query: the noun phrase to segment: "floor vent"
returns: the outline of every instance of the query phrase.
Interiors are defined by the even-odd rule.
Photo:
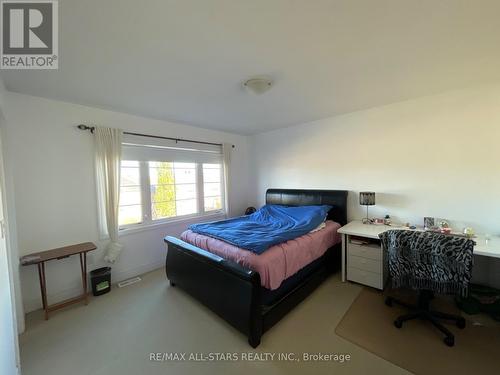
[[[118,283],[118,287],[122,288],[123,287],[130,286],[128,285],[134,284],[141,281],[142,279],[140,277],[137,277],[129,279]]]

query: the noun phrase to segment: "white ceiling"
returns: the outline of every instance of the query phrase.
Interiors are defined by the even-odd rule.
[[[344,113],[485,82],[500,80],[500,1],[467,0],[149,0],[60,0],[60,58],[58,71],[2,71],[8,90],[28,94],[243,134],[251,134]],[[240,82],[254,75],[272,76],[276,85],[267,93],[257,96],[244,91]]]

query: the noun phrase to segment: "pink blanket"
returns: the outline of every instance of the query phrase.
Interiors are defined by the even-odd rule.
[[[220,240],[193,232],[190,229],[182,233],[181,238],[182,240],[219,256],[225,259],[231,260],[260,274],[261,283],[265,288],[273,290],[278,288],[284,280],[293,275],[308,264],[322,256],[326,251],[329,248],[340,242],[341,238],[337,231],[341,225],[332,221],[326,221],[326,225],[323,229],[271,247],[263,253],[259,255],[247,250],[242,249]]]

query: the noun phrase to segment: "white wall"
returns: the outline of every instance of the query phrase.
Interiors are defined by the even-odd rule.
[[[20,356],[18,338],[18,334],[24,332],[24,313],[21,296],[19,277],[19,260],[17,244],[17,237],[13,195],[12,170],[5,165],[5,153],[3,145],[3,133],[7,123],[4,114],[6,89],[0,76],[0,195],[1,215],[4,222],[4,238],[0,238],[0,326],[1,337],[0,344],[0,374],[14,374],[19,372],[20,364]]]
[[[2,235],[0,239],[0,343],[0,373],[5,374],[14,374],[18,373],[19,358],[19,351],[17,334],[18,330],[16,315],[16,294],[17,266],[18,262],[17,253],[12,251],[12,248],[9,243],[9,224],[6,200],[6,189],[3,156],[3,149],[0,135],[0,220],[3,220]],[[2,130],[6,123],[3,113],[3,97],[4,91],[0,81],[0,130]]]
[[[77,130],[75,126],[81,123],[118,127],[128,131],[215,142],[226,142],[235,144],[231,157],[231,182],[230,202],[232,215],[241,214],[248,205],[248,168],[247,141],[246,137],[93,108],[18,94],[8,93],[5,98],[7,123],[4,134],[8,161],[13,170],[19,251],[21,256],[33,252],[85,241],[92,241],[99,245],[99,250],[89,255],[89,270],[102,265],[102,248],[105,243],[98,240],[96,198],[93,159],[93,139],[90,133]],[[126,248],[113,268],[113,280],[118,281],[162,266],[165,259],[165,250],[162,239],[166,235],[179,235],[189,223],[179,223],[125,235],[120,239]],[[48,288],[49,302],[75,295],[79,292],[80,284],[77,256],[65,260],[49,262],[46,269]],[[21,267],[21,280],[25,310],[30,311],[41,306],[37,272],[33,266]]]
[[[254,172],[257,182],[255,202],[262,205],[265,190],[270,187],[291,188],[344,189],[351,191],[349,199],[349,219],[362,218],[365,212],[358,202],[358,192],[362,190],[377,191],[377,205],[370,210],[373,216],[391,215],[396,221],[422,224],[424,215],[448,219],[458,229],[468,225],[483,233],[500,234],[500,175],[498,171],[500,163],[500,85],[490,85],[412,100],[352,113],[257,135],[253,138]],[[476,259],[481,281],[500,283],[498,268],[492,260]]]
[[[15,311],[11,290],[11,276],[9,268],[7,251],[4,240],[0,240],[0,333],[0,374],[17,374],[16,352],[17,342],[16,338],[17,334],[14,311]]]

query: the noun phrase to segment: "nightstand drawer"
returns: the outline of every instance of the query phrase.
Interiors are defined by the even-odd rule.
[[[368,271],[361,270],[354,268],[348,268],[348,280],[352,281],[379,289],[383,289],[383,279],[381,274],[375,273]]]
[[[382,273],[381,261],[362,257],[354,256],[351,254],[349,254],[348,259],[348,268],[354,268],[380,274]]]
[[[382,260],[382,251],[381,246],[371,244],[365,245],[361,245],[350,243],[348,243],[348,255],[353,255],[361,257],[366,258],[372,259],[380,261]]]

